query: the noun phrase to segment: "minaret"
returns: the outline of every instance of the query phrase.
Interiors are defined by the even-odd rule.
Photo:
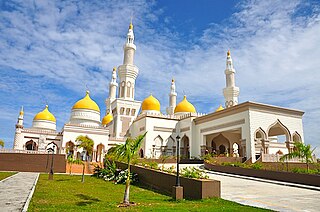
[[[171,90],[169,94],[169,107],[166,108],[167,112],[167,114],[172,115],[174,114],[174,110],[176,106],[176,100],[177,94],[175,90],[175,83],[174,79],[172,79],[171,84]]]
[[[138,75],[139,71],[138,67],[134,63],[134,55],[136,50],[136,46],[134,43],[133,25],[131,21],[128,29],[127,38],[125,43],[123,47],[124,55],[123,64],[118,67],[117,74],[115,69],[113,70],[112,79],[110,83],[109,97],[106,101],[107,110],[106,115],[110,113],[110,117],[112,115],[113,119],[110,125],[108,125],[109,130],[110,134],[110,138],[124,139],[127,134],[132,123],[138,115],[141,105],[141,101],[135,100],[135,81]],[[118,84],[116,82],[118,73],[119,82],[118,95],[116,92]]]
[[[19,115],[18,120],[16,126],[14,141],[14,145],[13,148],[16,149],[23,149],[23,143],[22,145],[23,140],[23,136],[22,136],[21,132],[23,128],[23,122],[24,114],[23,107],[22,105]]]
[[[136,47],[134,43],[134,37],[133,26],[132,22],[131,22],[128,30],[126,42],[123,47],[124,51],[124,55],[123,64],[118,67],[118,72],[120,80],[119,93],[119,98],[134,100],[134,91],[135,81],[137,77],[139,71],[138,67],[134,65],[134,56],[136,49]]]
[[[19,115],[18,120],[16,126],[16,128],[23,128],[23,120],[24,114],[23,107],[22,105]]]
[[[240,88],[235,86],[235,70],[233,66],[232,59],[229,51],[228,50],[227,55],[226,68],[225,72],[226,78],[226,86],[223,90],[223,92],[225,99],[225,104],[226,108],[239,104],[238,103],[239,89]]]

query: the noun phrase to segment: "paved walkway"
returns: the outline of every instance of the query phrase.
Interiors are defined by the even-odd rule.
[[[320,187],[312,187],[317,190],[308,189],[312,186],[304,186],[307,188],[294,187],[295,184],[259,179],[255,178],[255,180],[243,176],[231,175],[205,170],[211,179],[219,180],[221,183],[221,197],[224,199],[240,203],[241,204],[265,208],[277,211],[303,211],[307,212],[320,211]],[[181,168],[188,166],[203,167],[203,165],[194,165],[180,164]],[[175,165],[173,164],[169,164],[165,166]],[[302,184],[297,186],[303,186]]]
[[[35,183],[36,184],[39,174],[37,173],[20,172],[8,178],[7,178],[0,182],[0,191],[1,195],[0,202],[0,211],[22,211],[27,201],[30,201],[31,197],[31,195],[29,198],[29,195],[34,188]]]

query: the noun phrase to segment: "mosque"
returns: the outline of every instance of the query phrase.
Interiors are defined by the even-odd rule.
[[[93,161],[102,161],[104,155],[110,147],[123,143],[127,137],[135,137],[148,131],[139,153],[140,157],[151,158],[158,158],[162,155],[175,156],[177,152],[177,135],[181,137],[179,153],[185,158],[198,158],[208,153],[214,153],[218,155],[240,156],[254,161],[261,156],[272,161],[272,156],[292,152],[294,140],[303,142],[303,126],[302,121],[303,111],[252,102],[239,103],[238,98],[240,90],[236,85],[234,69],[230,51],[227,52],[225,75],[226,79],[226,87],[222,90],[225,98],[225,108],[221,106],[216,110],[208,114],[198,113],[195,107],[188,100],[186,95],[177,105],[177,94],[174,79],[169,90],[169,104],[164,115],[160,110],[160,102],[152,94],[141,102],[135,99],[135,82],[140,70],[134,63],[134,56],[136,49],[132,22],[130,23],[125,44],[123,64],[113,69],[111,81],[109,85],[109,96],[106,100],[106,110],[102,119],[99,106],[90,97],[89,90],[85,96],[73,105],[69,121],[65,123],[61,131],[57,131],[55,117],[49,110],[48,105],[40,112],[34,116],[32,128],[23,128],[23,108],[21,109],[16,128],[14,142],[14,150],[27,150],[46,151],[47,146],[51,144],[56,145],[56,153],[78,156],[82,150],[77,147],[76,138],[80,135],[86,135],[94,141]]]

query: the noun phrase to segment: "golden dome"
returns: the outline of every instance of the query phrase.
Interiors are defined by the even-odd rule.
[[[86,96],[82,99],[76,102],[72,108],[73,109],[83,109],[94,110],[98,112],[100,112],[100,109],[98,105],[90,98],[89,91],[87,91],[86,94]]]
[[[37,114],[36,115],[33,120],[45,120],[49,121],[56,122],[56,120],[54,116],[48,109],[48,105],[46,105],[45,109]]]
[[[219,108],[216,109],[216,113],[217,112],[225,109],[221,106],[223,105],[220,105]]]
[[[147,110],[151,110],[160,111],[160,103],[156,98],[152,96],[152,93],[150,96],[143,100],[142,105],[142,111]]]
[[[230,50],[228,50],[227,55],[228,56],[230,56]]]
[[[187,100],[186,96],[184,96],[184,99],[175,107],[174,112],[174,113],[183,112],[189,112],[196,113],[196,110],[194,106]]]
[[[102,120],[102,124],[103,126],[109,124],[112,120],[113,122],[113,117],[112,113],[108,113],[108,114],[104,116]]]
[[[133,31],[133,26],[132,22],[130,22],[129,29],[132,29]]]

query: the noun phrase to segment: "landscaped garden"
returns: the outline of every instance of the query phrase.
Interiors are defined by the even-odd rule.
[[[192,200],[173,201],[171,197],[138,186],[132,185],[130,191],[130,201],[134,202],[137,204],[128,208],[118,208],[118,205],[122,202],[125,185],[121,184],[116,184],[89,176],[85,176],[85,182],[81,184],[81,176],[75,175],[55,175],[53,181],[48,181],[48,175],[44,174],[41,174],[29,207],[29,211],[80,211],[84,210],[97,211],[133,210],[134,211],[215,211],[268,211],[261,209],[242,205],[218,198],[213,198],[201,200]]]
[[[8,177],[17,173],[18,172],[0,172],[0,180],[2,180]]]

